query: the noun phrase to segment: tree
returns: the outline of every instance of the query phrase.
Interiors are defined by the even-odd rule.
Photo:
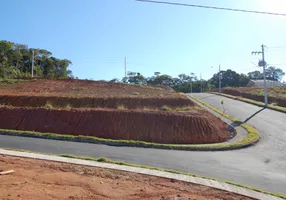
[[[246,75],[242,74],[239,74],[232,70],[229,69],[225,71],[221,71],[221,87],[241,87],[246,86],[249,81],[249,79]],[[219,73],[215,73],[211,79],[210,78],[210,83],[216,87],[217,89],[219,86]]]
[[[249,71],[248,76],[251,80],[252,79],[256,80],[263,79],[263,75],[260,71],[256,70],[257,71],[250,72]]]
[[[267,80],[272,80],[281,81],[285,75],[285,73],[282,69],[271,66],[265,69],[265,75]],[[262,72],[255,70],[257,71],[250,72],[248,73],[248,77],[251,79],[258,80],[262,80],[264,78],[263,73],[260,73]]]
[[[139,73],[135,72],[128,72],[128,79],[127,81],[132,84],[142,84],[140,85],[146,84],[146,82],[144,76]]]
[[[42,77],[42,76],[54,78],[64,78],[73,77],[72,71],[67,68],[71,65],[71,61],[64,59],[60,59],[52,57],[52,53],[44,49],[29,49],[26,45],[14,43],[2,40],[0,40],[0,78],[10,78],[19,77],[23,76],[30,75],[32,68],[32,52],[34,51],[35,58],[34,59],[35,64],[34,69],[34,73],[38,76]]]
[[[281,81],[285,75],[285,71],[284,73],[283,70],[279,68],[276,68],[272,66],[271,66],[267,68],[266,67],[265,72],[266,78],[269,80]]]

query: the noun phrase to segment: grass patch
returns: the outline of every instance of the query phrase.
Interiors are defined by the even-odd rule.
[[[173,109],[165,105],[161,107],[160,110],[163,111],[171,111]]]
[[[118,110],[122,110],[127,109],[123,106],[125,105],[118,105],[117,108]]]
[[[70,110],[72,108],[70,104],[67,104],[65,107],[65,109]]]
[[[53,109],[53,105],[50,103],[46,103],[44,107],[44,108],[49,109]]]
[[[0,83],[7,84],[11,84],[16,83],[20,81],[19,79],[0,79]]]

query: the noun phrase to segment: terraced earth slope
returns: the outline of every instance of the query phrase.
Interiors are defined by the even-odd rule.
[[[71,79],[61,80],[40,79],[30,80],[19,80],[18,82],[10,84],[0,83],[0,104],[4,105],[32,107],[42,107],[49,103],[54,107],[62,107],[69,106],[75,108],[86,107],[114,108],[121,106],[132,109],[137,108],[143,108],[148,107],[152,108],[161,107],[165,105],[173,107],[178,106],[193,106],[194,104],[184,96],[177,93],[170,88],[161,86],[161,87],[133,85],[118,83],[112,83],[96,81],[80,80]]]
[[[226,125],[218,118],[199,108],[190,100],[184,96],[167,87],[145,86],[82,80],[60,80],[36,79],[34,80],[20,80],[14,83],[7,84],[1,83],[0,88],[0,129],[21,130],[74,135],[93,136],[106,139],[125,140],[135,140],[160,143],[181,144],[200,144],[224,142],[231,136]]]
[[[41,132],[49,132],[53,133],[77,135],[94,136],[109,139],[137,140],[149,142],[162,143],[185,144],[193,144],[216,143],[226,141],[229,137],[229,133],[224,124],[219,119],[214,117],[205,111],[189,111],[188,113],[170,112],[143,111],[137,110],[114,110],[92,109],[72,109],[70,110],[56,109],[14,108],[0,107],[0,127],[5,129],[34,131]]]

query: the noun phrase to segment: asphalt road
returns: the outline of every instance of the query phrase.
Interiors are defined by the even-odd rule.
[[[50,140],[0,135],[0,148],[12,148],[23,149],[38,152],[57,154],[72,154],[80,156],[99,157],[106,157],[115,160],[119,160],[132,163],[177,170],[220,179],[227,180],[278,193],[286,194],[286,114],[266,109],[260,112],[249,119],[248,123],[257,128],[261,134],[261,141],[254,146],[245,149],[221,152],[199,152],[151,149],[124,147],[114,147],[102,145],[89,144]],[[201,99],[221,109],[221,100],[224,100],[225,112],[243,121],[247,119],[261,109],[260,107],[222,97],[216,95],[200,93],[202,94],[192,94]]]

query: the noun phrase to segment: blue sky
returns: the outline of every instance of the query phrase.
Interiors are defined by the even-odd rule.
[[[71,69],[76,77],[98,80],[105,79],[120,78],[124,77],[124,57],[127,57],[127,70],[141,73],[146,76],[152,76],[155,71],[175,76],[181,73],[195,73],[199,76],[201,72],[204,79],[210,78],[217,70],[219,63],[223,69],[231,69],[241,73],[245,73],[258,69],[252,62],[257,63],[259,56],[252,56],[251,51],[260,50],[261,43],[266,45],[266,61],[270,64],[276,64],[286,72],[286,17],[232,12],[195,8],[142,3],[131,0],[31,0],[1,0],[0,20],[1,24],[0,39],[25,44],[32,48],[43,48],[52,52],[55,57],[66,58],[72,61]],[[175,2],[237,8],[285,13],[286,0],[169,0]],[[280,46],[284,48],[270,48]]]

